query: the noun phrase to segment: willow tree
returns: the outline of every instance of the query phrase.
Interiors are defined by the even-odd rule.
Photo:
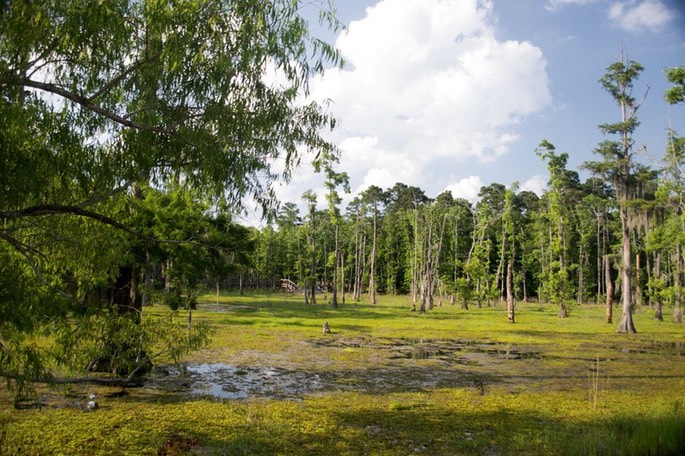
[[[601,161],[586,162],[583,166],[593,173],[611,182],[618,203],[621,226],[621,274],[622,316],[617,329],[618,333],[636,333],[632,313],[633,300],[632,253],[630,230],[630,204],[634,197],[634,163],[633,159],[635,152],[633,134],[639,124],[636,114],[642,102],[637,100],[633,95],[634,83],[644,68],[639,63],[629,60],[622,54],[621,60],[609,66],[605,74],[599,81],[604,89],[608,92],[617,104],[620,112],[620,122],[600,124],[599,128],[604,134],[617,135],[618,139],[604,141],[593,151],[602,157]]]
[[[0,219],[0,263],[7,266],[0,270],[3,306],[12,307],[14,317],[2,312],[0,369],[40,372],[43,364],[35,353],[20,350],[22,335],[55,314],[64,316],[82,308],[86,292],[113,280],[127,260],[127,239],[138,236],[126,222],[126,191],[142,180],[160,187],[173,181],[207,196],[208,203],[218,207],[240,208],[245,197],[253,197],[267,212],[276,202],[270,185],[278,179],[287,179],[304,151],[333,150],[320,133],[335,123],[319,103],[306,101],[309,80],[330,64],[342,64],[337,51],[309,34],[308,25],[299,13],[300,2],[287,0],[191,0],[176,4],[143,0],[105,0],[84,5],[81,0],[3,2],[0,6],[0,168]],[[271,164],[280,159],[277,170]]]

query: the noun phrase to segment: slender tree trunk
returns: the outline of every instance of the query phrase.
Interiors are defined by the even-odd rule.
[[[499,301],[504,301],[505,282],[502,278],[502,274],[504,266],[505,255],[506,241],[506,237],[504,233],[502,233],[502,238],[500,258],[495,277],[495,286],[497,286],[499,291]]]
[[[215,283],[216,287],[216,293],[215,302],[218,306],[219,302],[220,292],[220,280],[217,279]]]
[[[602,292],[602,256],[603,252],[601,251],[600,220],[598,216],[597,221],[597,288],[596,301],[598,305],[600,303],[600,299]]]
[[[344,252],[341,252],[340,259],[340,270],[341,280],[340,278],[341,286],[341,303],[344,305],[346,302],[345,276],[345,257]]]
[[[647,273],[648,293],[649,297],[648,302],[650,309],[654,309],[654,302],[653,297],[649,291],[650,289],[649,285],[652,281],[653,273],[652,264],[651,262],[652,258],[647,251],[645,254],[646,260],[646,267],[645,269]]]
[[[584,282],[584,262],[585,262],[583,245],[581,241],[579,248],[578,286],[577,303],[582,305],[584,300],[583,296]]]
[[[674,318],[674,322],[683,323],[682,299],[683,277],[683,259],[681,247],[679,244],[676,248],[676,258],[675,264],[676,268],[675,273],[675,289]]]
[[[657,251],[655,254],[654,265],[654,278],[657,280],[661,279],[661,251]],[[662,301],[660,296],[656,296],[655,299],[656,304],[655,307],[655,319],[659,321],[663,321],[662,305]]]
[[[604,257],[605,282],[606,284],[606,298],[605,307],[606,323],[611,325],[613,314],[613,295],[614,291],[613,287],[613,283],[611,279],[611,262],[609,254],[605,254]]]
[[[144,307],[150,305],[152,285],[152,281],[151,262],[150,253],[146,251],[146,261],[144,275],[144,287],[142,297],[142,306]]]
[[[526,285],[527,279],[526,274],[526,270],[524,267],[521,271],[522,290],[523,296],[523,302],[528,302],[527,284]]]
[[[513,282],[513,258],[509,258],[507,267],[506,288],[508,319],[510,323],[515,323],[515,314],[514,295],[512,286]]]
[[[373,235],[371,256],[370,263],[369,291],[369,295],[371,304],[375,305],[377,303],[376,294],[376,288],[375,273],[376,265],[377,243],[377,209],[374,204],[373,227]]]
[[[414,253],[413,257],[412,280],[412,293],[413,297],[414,309],[417,301],[418,275],[418,210],[416,207],[414,210]]]
[[[339,243],[339,226],[336,222],[335,229],[335,242],[334,261],[333,280],[332,303],[332,308],[337,308],[338,306],[337,296],[338,292],[338,265]]]
[[[642,307],[643,303],[643,290],[641,281],[642,277],[641,276],[641,252],[638,250],[635,255],[636,259],[635,272],[636,270],[635,285],[635,305],[638,307]]]

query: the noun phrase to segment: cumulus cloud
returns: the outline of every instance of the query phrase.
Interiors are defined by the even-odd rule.
[[[478,195],[481,188],[485,185],[479,176],[475,176],[471,175],[458,181],[458,182],[447,186],[446,190],[450,191],[455,198],[463,198],[474,204],[478,199]]]
[[[547,179],[540,175],[535,175],[521,184],[520,191],[531,191],[535,193],[539,196],[541,196],[547,188]]]
[[[329,69],[322,78],[312,81],[312,94],[319,99],[332,99],[332,111],[340,120],[339,128],[334,132],[332,140],[339,144],[343,154],[340,167],[353,176],[359,176],[355,185],[366,186],[373,184],[386,188],[397,182],[420,186],[430,193],[437,192],[449,183],[449,177],[436,168],[435,162],[474,160],[487,163],[508,152],[511,144],[518,139],[516,127],[523,119],[548,107],[551,103],[545,59],[540,49],[528,42],[498,40],[493,25],[493,2],[481,0],[383,0],[366,10],[365,18],[352,22],[335,43],[348,63],[345,69]]]
[[[675,13],[667,8],[661,0],[645,0],[638,2],[633,1],[623,2],[616,2],[611,5],[608,15],[611,22],[616,26],[624,30],[631,32],[640,32],[646,30],[657,32],[674,19]]]

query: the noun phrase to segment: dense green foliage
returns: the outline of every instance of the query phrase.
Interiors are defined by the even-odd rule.
[[[176,307],[192,307],[192,292],[199,281],[209,277],[221,277],[247,261],[248,230],[234,225],[231,219],[250,197],[268,213],[276,204],[270,184],[289,175],[305,151],[335,155],[335,148],[320,135],[335,124],[323,107],[306,99],[310,77],[322,72],[325,65],[341,63],[336,50],[309,34],[308,23],[299,15],[299,3],[287,0],[195,1],[174,2],[111,0],[92,2],[62,1],[0,2],[0,318],[0,372],[17,380],[43,376],[55,363],[33,338],[58,326],[81,326],[79,320],[121,318],[121,328],[146,322],[141,311],[164,281],[161,299]],[[121,348],[139,359],[149,357],[135,330],[121,346],[118,331],[101,331],[103,352],[98,365],[120,374],[131,370],[116,359]],[[75,347],[65,345],[58,360],[76,359],[67,352]],[[87,365],[73,366],[59,362],[58,367],[84,371]],[[331,12],[324,7],[321,19],[333,23]]]

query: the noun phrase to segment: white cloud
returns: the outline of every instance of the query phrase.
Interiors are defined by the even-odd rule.
[[[520,188],[521,191],[531,191],[535,193],[539,196],[541,196],[547,188],[547,182],[546,178],[540,175],[535,175],[523,183]]]
[[[471,160],[487,163],[508,152],[511,144],[518,139],[516,127],[525,117],[539,112],[551,104],[545,60],[540,49],[528,42],[498,41],[493,26],[493,2],[485,0],[383,0],[366,10],[365,18],[352,22],[336,43],[349,65],[344,69],[331,69],[321,78],[312,81],[312,95],[319,99],[330,98],[333,102],[331,109],[341,122],[331,138],[343,151],[340,168],[348,172],[360,186],[377,185],[385,188],[399,182],[419,186],[429,194],[437,193],[449,183],[448,169],[437,169],[436,163],[456,163]]]
[[[596,2],[598,0],[550,0],[545,4],[545,8],[549,11],[555,11],[564,7],[568,5],[583,5]]]
[[[456,183],[447,186],[446,190],[451,191],[454,198],[463,198],[474,204],[478,199],[478,194],[481,188],[485,185],[480,177],[471,175],[467,178],[463,178]]]
[[[616,26],[624,30],[632,32],[639,32],[646,29],[653,32],[659,31],[675,17],[675,13],[667,8],[661,0],[645,0],[636,3],[635,1],[621,2],[616,2],[611,5],[608,15],[611,22]]]

